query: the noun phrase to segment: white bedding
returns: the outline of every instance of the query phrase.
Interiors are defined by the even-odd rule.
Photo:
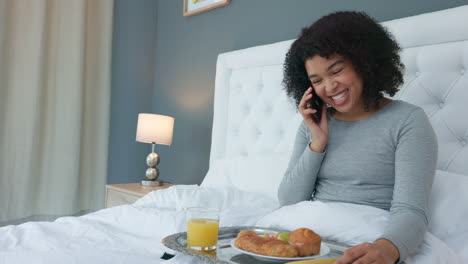
[[[277,201],[261,194],[243,192],[233,188],[216,189],[194,185],[179,185],[160,191],[150,193],[133,204],[106,209],[81,217],[63,217],[53,223],[39,222],[0,228],[0,263],[160,263],[201,263],[189,256],[179,255],[168,261],[160,259],[164,252],[175,253],[160,243],[161,239],[168,235],[185,230],[186,215],[185,208],[197,205],[216,206],[221,208],[221,226],[256,225],[266,227],[279,227],[287,229],[293,229],[304,226],[312,228],[325,238],[355,244],[365,241],[372,241],[381,233],[387,219],[387,211],[365,206],[340,203],[327,204],[319,202],[303,202],[295,205],[279,208]],[[418,255],[411,257],[406,263],[463,263],[461,256],[436,237],[428,233]],[[468,238],[462,238],[465,245]]]
[[[60,218],[54,222],[32,222],[16,226],[9,226],[0,228],[0,263],[144,263],[168,263],[160,258],[164,252],[173,252],[162,245],[160,241],[166,236],[185,230],[185,208],[196,205],[204,205],[217,206],[223,209],[221,214],[222,224],[226,226],[241,225],[254,225],[256,220],[261,216],[275,209],[278,205],[274,200],[252,193],[243,193],[234,189],[217,190],[193,185],[180,185],[161,191],[153,192],[142,198],[132,205],[126,205],[106,209],[80,217],[66,217]]]

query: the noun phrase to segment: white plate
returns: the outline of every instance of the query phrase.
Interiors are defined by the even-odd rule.
[[[283,263],[289,261],[294,261],[312,259],[318,258],[322,257],[330,252],[330,248],[327,246],[322,242],[319,254],[311,256],[301,257],[295,257],[291,258],[285,257],[280,257],[268,256],[257,254],[247,251],[241,249],[237,247],[236,248],[235,241],[237,239],[233,239],[230,243],[231,247],[238,251],[251,256],[259,260],[264,262],[275,263]]]

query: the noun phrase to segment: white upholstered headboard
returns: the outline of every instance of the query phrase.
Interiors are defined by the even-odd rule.
[[[395,98],[410,102],[420,106],[426,111],[438,136],[439,150],[438,169],[468,175],[468,75],[466,71],[468,67],[468,5],[456,8],[390,21],[382,23],[395,37],[402,47],[402,59],[406,67],[403,86]],[[282,86],[282,66],[285,54],[293,40],[230,52],[219,55],[216,72],[214,112],[210,166],[217,160],[234,157],[255,155],[256,153],[291,152],[296,131],[301,119],[291,99],[287,98]]]

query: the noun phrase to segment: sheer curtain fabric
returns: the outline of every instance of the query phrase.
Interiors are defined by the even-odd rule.
[[[46,220],[63,215],[70,215],[103,207],[106,177],[110,102],[110,73],[112,30],[113,0],[75,0],[71,1],[53,0],[0,0],[0,224],[33,220]]]

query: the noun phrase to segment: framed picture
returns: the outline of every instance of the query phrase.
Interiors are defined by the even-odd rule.
[[[190,16],[206,11],[222,6],[230,4],[230,0],[183,0],[184,2],[183,12],[183,16]]]

